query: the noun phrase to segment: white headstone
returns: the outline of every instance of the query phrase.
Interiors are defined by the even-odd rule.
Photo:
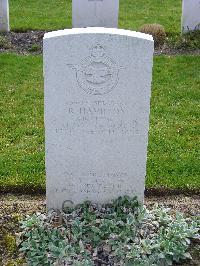
[[[196,30],[200,30],[200,0],[183,0],[182,7],[182,32],[186,32]]]
[[[10,30],[9,27],[9,5],[8,0],[0,0],[0,32],[8,32]]]
[[[119,0],[73,0],[72,3],[72,23],[74,28],[91,27],[100,27],[117,28],[118,26]]]
[[[154,46],[152,36],[141,33],[115,29],[93,28],[60,31],[44,34],[44,70],[45,92],[45,121],[46,155],[47,197],[47,208],[61,208],[63,202],[77,204],[87,200],[100,203],[104,203],[124,195],[137,196],[139,200],[143,201],[145,180],[148,134],[153,54]]]

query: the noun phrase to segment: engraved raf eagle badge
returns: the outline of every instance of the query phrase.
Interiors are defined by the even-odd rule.
[[[106,54],[105,50],[102,45],[96,44],[91,50],[91,55],[83,60],[82,59],[81,65],[73,65],[73,67],[76,71],[76,76],[78,85],[83,89],[86,93],[94,95],[103,95],[108,93],[114,89],[118,82],[118,75],[119,69],[116,63],[110,58]]]

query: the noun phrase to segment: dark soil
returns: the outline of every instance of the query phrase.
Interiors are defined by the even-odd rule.
[[[21,265],[19,264],[11,264],[11,262],[16,262],[17,258],[19,261],[18,247],[17,249],[15,237],[19,231],[19,221],[23,219],[26,215],[30,215],[36,212],[45,212],[46,209],[45,196],[27,196],[23,195],[19,196],[8,194],[6,195],[1,195],[0,198],[0,266]],[[175,211],[179,211],[183,213],[187,216],[195,216],[200,215],[200,194],[192,197],[188,197],[181,195],[179,196],[151,197],[145,198],[145,204],[150,207],[156,203],[161,204],[170,208]],[[195,266],[200,266],[200,243],[194,243],[191,247],[191,252],[193,259],[192,261],[189,261],[185,264],[179,264],[179,266],[187,266],[191,265]]]
[[[12,32],[1,34],[0,35],[0,52],[13,52],[21,54],[40,54],[42,53],[42,49],[43,37],[45,32],[43,31],[30,31],[26,32],[21,32],[23,33],[17,32]]]
[[[189,196],[200,195],[200,188],[176,188],[178,189],[161,187],[156,188],[152,187],[153,188],[146,188],[145,191],[145,196],[148,197],[152,197],[154,196],[159,197],[184,195],[185,196]],[[0,185],[0,194],[4,195],[10,193],[17,196],[24,195],[33,195],[31,196],[38,195],[43,195],[47,192],[44,186],[35,186],[37,187],[23,185],[3,186]]]
[[[21,54],[41,54],[42,52],[42,44],[43,38],[45,31],[30,31],[26,32],[17,32],[1,33],[0,36],[0,52],[13,52]],[[169,43],[165,43],[162,47],[156,47],[155,50],[155,55],[180,55],[184,54],[195,55],[200,55],[200,47],[191,48],[187,47],[181,46],[180,45],[178,49],[175,45]]]

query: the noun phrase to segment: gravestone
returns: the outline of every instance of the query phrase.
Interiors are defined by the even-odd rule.
[[[200,0],[183,0],[182,7],[182,33],[195,30],[200,30]]]
[[[72,29],[48,33],[44,37],[44,67],[45,101],[45,123],[46,157],[47,195],[47,208],[60,208],[65,204],[77,204],[87,200],[99,203],[105,203],[124,195],[137,196],[139,200],[143,201],[145,180],[148,134],[153,53],[154,47],[152,36],[141,33],[117,29],[95,28],[88,28],[84,29]]]
[[[9,30],[9,5],[8,0],[0,0],[0,32],[8,32]]]
[[[72,3],[72,23],[74,28],[91,27],[104,27],[117,28],[118,26],[119,0],[73,0]]]

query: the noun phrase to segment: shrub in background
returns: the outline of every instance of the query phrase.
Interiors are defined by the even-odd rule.
[[[142,26],[139,29],[140,32],[152,35],[154,40],[154,44],[156,48],[157,47],[162,46],[165,42],[166,38],[166,34],[165,30],[163,26],[159,24],[146,24]]]

